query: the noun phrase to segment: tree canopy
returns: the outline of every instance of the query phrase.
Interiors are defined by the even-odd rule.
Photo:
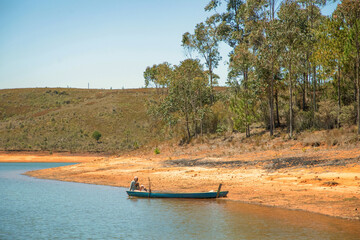
[[[168,88],[167,97],[156,103],[164,114],[163,122],[172,122],[171,127],[180,122],[188,139],[200,133],[224,131],[244,131],[249,138],[252,125],[258,123],[268,130],[272,137],[276,128],[287,128],[290,139],[296,132],[309,129],[333,128],[357,124],[357,130],[360,135],[360,108],[359,75],[360,53],[360,0],[343,0],[330,17],[322,15],[320,9],[330,1],[323,0],[285,0],[277,3],[273,0],[211,0],[203,9],[214,14],[195,26],[194,33],[187,32],[183,34],[181,44],[186,50],[197,53],[196,58],[183,60],[177,67],[166,63],[148,67],[144,73],[145,85]],[[214,72],[220,61],[219,44],[222,40],[232,48],[228,56],[228,91],[219,93],[214,99],[213,87],[216,83],[217,76]]]

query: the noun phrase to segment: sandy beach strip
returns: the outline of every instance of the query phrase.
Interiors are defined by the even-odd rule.
[[[58,153],[56,153],[51,154],[48,152],[28,152],[24,151],[24,152],[20,151],[12,152],[4,151],[0,151],[0,162],[67,162],[80,163],[92,161],[99,158],[99,155],[83,154]]]

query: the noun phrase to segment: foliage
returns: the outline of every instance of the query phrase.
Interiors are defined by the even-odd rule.
[[[204,132],[209,133],[223,133],[234,130],[233,129],[232,115],[228,108],[229,103],[228,103],[227,99],[221,99],[223,100],[219,100],[209,107],[208,111],[205,117],[204,124]]]
[[[175,67],[174,74],[174,78],[169,88],[169,96],[166,98],[172,107],[171,112],[177,114],[178,114],[180,120],[186,128],[187,136],[188,139],[195,135],[200,131],[202,131],[204,117],[206,112],[205,108],[209,100],[209,85],[201,65],[197,60],[188,59],[181,62],[179,66]]]
[[[255,106],[253,99],[250,100],[245,97],[243,97],[239,94],[237,97],[235,96],[231,98],[230,103],[230,110],[234,113],[234,117],[232,118],[234,125],[234,129],[243,132],[247,131],[248,126],[250,126],[254,121],[256,119],[254,110]]]
[[[212,16],[214,17],[208,19],[204,23],[200,23],[196,25],[194,35],[187,32],[183,34],[182,42],[182,46],[190,51],[197,51],[200,55],[205,61],[205,64],[208,69],[209,81],[212,90],[213,85],[217,85],[217,76],[212,71],[217,67],[219,62],[222,59],[218,50],[218,45],[220,38],[216,24],[217,16]]]
[[[356,112],[355,110],[356,108],[353,103],[352,105],[343,106],[341,109],[341,112],[339,117],[340,123],[343,126],[348,127],[356,123]]]
[[[331,129],[335,127],[336,123],[336,116],[338,115],[337,111],[338,111],[336,104],[336,102],[329,100],[319,101],[319,110],[316,114],[317,125],[318,124],[319,125],[318,127],[327,129]]]
[[[96,141],[100,141],[99,140],[101,137],[102,136],[100,132],[96,131],[95,130],[92,134],[92,139],[93,137]]]
[[[156,154],[160,154],[160,150],[157,146],[154,150],[155,155]]]
[[[172,72],[172,68],[170,64],[166,62],[156,65],[151,66],[153,67],[147,67],[143,75],[144,75],[145,83],[145,87],[149,87],[153,84],[156,88],[162,87],[163,88],[167,87],[170,81]]]
[[[303,131],[307,129],[311,129],[314,126],[313,121],[313,112],[311,111],[306,111],[300,110],[296,113],[295,118],[295,129],[300,130],[298,131]]]
[[[176,124],[184,136],[188,139],[199,134],[232,130],[245,131],[248,138],[252,125],[260,122],[273,136],[275,127],[286,127],[291,138],[294,132],[303,131],[307,129],[322,128],[326,129],[350,125],[357,116],[358,130],[360,134],[360,93],[359,86],[360,42],[360,1],[345,0],[340,3],[331,17],[322,16],[320,9],[327,4],[327,0],[283,0],[275,7],[275,0],[210,0],[204,10],[215,13],[205,21],[196,25],[193,34],[187,33],[183,34],[182,45],[191,52],[196,51],[205,62],[206,71],[194,71],[189,59],[174,67],[168,86],[168,95],[153,100],[153,105],[148,108],[163,130],[173,129],[167,132],[170,136]],[[226,98],[213,99],[211,92],[216,75],[212,72],[219,62],[218,45],[220,41],[227,43],[232,49],[229,54],[229,62],[228,84],[230,91]],[[200,86],[197,78],[210,79],[209,86],[204,85],[200,93],[194,90],[194,86]],[[205,93],[210,87],[210,94]],[[225,109],[219,110],[222,105]]]

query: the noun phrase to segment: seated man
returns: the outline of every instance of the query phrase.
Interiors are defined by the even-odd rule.
[[[131,185],[130,186],[129,191],[133,191],[141,189],[139,188],[138,177],[136,176],[135,175],[134,180],[131,181]]]

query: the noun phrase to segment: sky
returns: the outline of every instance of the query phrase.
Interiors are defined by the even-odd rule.
[[[176,66],[189,55],[181,46],[182,33],[188,32],[193,33],[195,25],[203,21],[213,13],[204,12],[204,8],[210,0],[69,0],[0,0],[0,89],[39,87],[60,87],[83,88],[101,88],[105,89],[136,88],[144,87],[143,73],[147,66],[161,63],[166,61]],[[232,49],[222,42],[220,49],[222,60],[215,72],[220,76],[219,85],[225,85],[227,78],[227,71],[228,53]],[[337,3],[330,4],[322,9],[323,14],[329,15],[336,8]],[[196,53],[191,56],[196,57]]]

